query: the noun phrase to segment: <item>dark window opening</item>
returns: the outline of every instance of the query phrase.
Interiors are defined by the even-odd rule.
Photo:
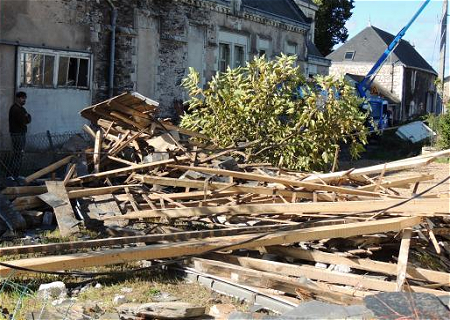
[[[347,60],[353,60],[355,53],[354,51],[349,51],[345,53],[344,59]]]

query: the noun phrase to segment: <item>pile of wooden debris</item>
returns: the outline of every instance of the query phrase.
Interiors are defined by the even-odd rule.
[[[85,228],[99,231],[105,237],[92,240],[6,247],[0,248],[0,256],[30,254],[35,256],[5,262],[0,267],[0,277],[9,277],[39,270],[52,271],[71,270],[145,260],[156,260],[164,263],[185,260],[187,270],[213,275],[257,288],[260,292],[291,301],[318,299],[345,304],[353,303],[377,292],[410,290],[438,295],[449,295],[450,274],[444,271],[450,267],[450,240],[449,197],[431,190],[417,194],[418,183],[434,180],[433,174],[422,174],[394,179],[389,178],[389,173],[424,166],[441,156],[449,156],[450,150],[359,169],[321,174],[294,172],[262,163],[245,163],[239,160],[248,144],[223,150],[191,141],[202,135],[156,119],[157,103],[136,93],[126,93],[85,109],[80,113],[98,128],[84,127],[93,140],[93,147],[71,155],[27,177],[27,185],[7,188],[2,190],[0,216],[11,231],[34,227],[46,219],[47,211],[52,209],[62,236],[76,235]],[[440,272],[407,260],[413,251],[424,254]],[[63,179],[45,178],[64,167],[66,171]]]

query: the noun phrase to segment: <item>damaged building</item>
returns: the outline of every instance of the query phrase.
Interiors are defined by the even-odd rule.
[[[298,55],[297,63],[307,75],[327,74],[330,60],[324,58],[313,44],[314,13],[317,8],[310,0],[275,0],[271,1],[255,0],[173,0],[169,1],[151,0],[94,0],[17,1],[2,0],[0,10],[0,109],[1,136],[8,136],[8,110],[14,100],[15,91],[24,91],[28,94],[27,109],[34,119],[29,126],[29,135],[44,132],[66,132],[79,130],[83,120],[77,114],[83,107],[127,90],[133,90],[160,102],[163,117],[176,117],[174,105],[185,99],[186,95],[180,85],[190,66],[199,71],[203,85],[217,72],[226,68],[239,66],[256,56],[264,54],[270,59],[282,53]],[[10,139],[1,139],[3,149],[8,147]]]

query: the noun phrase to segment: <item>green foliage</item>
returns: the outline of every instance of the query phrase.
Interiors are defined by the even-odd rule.
[[[354,7],[354,0],[313,0],[319,8],[316,14],[315,41],[316,46],[323,55],[327,55],[332,52],[334,45],[346,41],[348,37],[348,31],[345,25],[347,21],[352,15],[351,11]]]
[[[244,67],[229,69],[223,73],[218,73],[209,83],[207,89],[202,89],[198,86],[199,74],[191,68],[190,73],[183,81],[183,85],[189,92],[190,113],[183,117],[181,125],[187,128],[199,131],[209,136],[215,144],[221,147],[235,145],[239,142],[249,142],[258,141],[257,147],[247,151],[247,159],[254,161],[267,161],[290,168],[308,170],[329,168],[333,161],[336,148],[341,142],[350,143],[352,155],[356,157],[361,152],[366,141],[367,129],[364,125],[367,114],[361,113],[359,107],[361,100],[355,96],[353,87],[343,80],[335,80],[331,77],[316,77],[313,82],[307,82],[298,67],[293,66],[297,57],[283,55],[271,61],[266,61],[264,57],[256,58]],[[304,94],[299,93],[299,87]]]
[[[438,141],[438,145],[443,149],[449,149],[450,147],[450,113],[448,112],[439,117]]]
[[[450,149],[450,113],[447,113],[439,115],[432,114],[428,114],[425,118],[425,120],[430,128],[437,133],[436,137],[432,139],[431,143],[432,145],[441,149]]]

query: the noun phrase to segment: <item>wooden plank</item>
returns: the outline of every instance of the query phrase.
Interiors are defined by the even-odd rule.
[[[321,181],[328,182],[343,178],[355,178],[364,175],[380,174],[385,165],[383,164],[377,165],[353,170],[350,172],[346,171],[342,171],[333,173],[315,174],[308,177],[302,181],[309,182],[317,182]],[[414,168],[428,164],[432,161],[437,157],[442,157],[450,155],[450,150],[445,150],[439,152],[430,154],[425,157],[421,156],[392,162],[386,164],[386,172],[389,172],[401,170]]]
[[[102,140],[103,142],[102,135],[102,131],[100,130],[98,130],[96,134],[94,149],[93,161],[94,165],[94,171],[95,173],[99,173],[100,171],[100,162],[101,158]]]
[[[32,245],[27,245],[4,247],[0,247],[0,256],[35,253],[65,253],[72,250],[110,246],[123,245],[135,243],[148,243],[164,241],[169,241],[173,242],[180,241],[186,241],[192,239],[198,239],[212,237],[236,235],[242,234],[275,231],[281,229],[285,230],[289,229],[293,230],[298,229],[298,226],[277,225],[273,225],[253,227],[244,227],[208,230],[202,231],[191,231],[175,232],[167,234],[155,234],[132,236],[90,240],[67,242]]]
[[[314,262],[318,262],[330,264],[336,264],[345,265],[351,268],[390,275],[397,275],[397,266],[396,264],[377,261],[368,259],[352,258],[341,256],[335,253],[327,253],[316,250],[304,250],[299,248],[295,248],[280,246],[276,246],[272,247],[266,247],[267,252],[279,255],[283,257],[289,256],[295,258]],[[414,266],[407,266],[406,271],[406,278],[442,284],[446,284],[450,287],[450,274],[448,273],[413,267]]]
[[[350,304],[361,303],[362,297],[370,294],[356,291],[349,294],[333,292],[333,285],[321,285],[312,281],[302,281],[296,278],[283,276],[272,273],[259,271],[215,260],[210,260],[199,258],[192,258],[195,270],[206,273],[229,278],[234,282],[261,287],[271,288],[280,291],[296,296],[297,294],[296,289],[300,288],[311,294],[310,298],[318,298],[325,301],[341,304]]]
[[[186,256],[198,255],[226,247],[230,250],[268,246],[337,237],[349,237],[358,235],[396,231],[419,224],[422,219],[414,218],[392,218],[376,221],[362,222],[331,226],[310,228],[292,231],[282,231],[268,234],[263,237],[259,234],[218,237],[208,239],[131,248],[106,250],[102,251],[67,255],[50,256],[9,261],[7,263],[12,265],[40,270],[67,270],[95,266],[100,266],[149,259],[157,259]],[[0,277],[16,276],[27,272],[13,269],[9,267],[0,266]]]
[[[54,207],[54,211],[57,221],[61,236],[69,236],[79,231],[78,225],[79,221],[75,218],[74,213],[63,182],[57,181],[46,181],[46,185],[49,193],[52,193],[66,203],[60,206]]]
[[[377,279],[372,277],[336,272],[307,265],[297,265],[277,262],[259,259],[236,256],[224,255],[222,257],[222,261],[234,263],[247,268],[280,274],[285,276],[304,277],[314,280],[322,281],[330,283],[345,285],[350,285],[359,289],[360,290],[374,290],[386,292],[396,292],[396,283]],[[435,290],[417,286],[410,286],[407,288],[414,292],[418,292],[429,293],[438,296],[446,296],[450,297],[450,293],[445,291]]]
[[[133,171],[147,169],[161,165],[173,163],[179,161],[183,161],[191,159],[187,156],[183,156],[176,159],[172,159],[157,161],[149,163],[142,164],[111,170],[98,173],[81,176],[77,178],[69,180],[69,184],[84,182],[86,182],[97,179],[104,178],[111,176],[116,176],[126,174]]]
[[[437,254],[441,254],[441,248],[435,236],[433,230],[434,226],[433,222],[430,219],[426,218],[425,221],[426,219],[427,232],[428,230],[429,237],[435,249]]]
[[[435,179],[433,174],[423,174],[425,175],[421,175],[407,178],[399,179],[391,181],[386,181],[380,184],[380,186],[386,188],[390,188],[402,186],[407,185],[411,183],[415,183],[421,181],[427,181]],[[359,190],[373,191],[375,189],[376,185],[377,184],[371,184],[364,186],[358,187]]]
[[[101,195],[110,194],[128,187],[128,188],[135,187],[141,187],[141,185],[139,184],[132,184],[128,185],[121,185],[105,187],[93,188],[85,188],[77,190],[72,190],[67,192],[69,199],[73,199],[92,196],[96,196]]]
[[[26,221],[20,213],[16,211],[14,207],[5,195],[0,194],[0,218],[5,224],[9,230],[13,231],[26,229]]]
[[[25,182],[29,183],[45,175],[54,171],[70,162],[73,157],[74,156],[68,156],[64,158],[30,175],[26,177]]]
[[[287,179],[257,174],[212,168],[175,165],[170,164],[167,166],[181,170],[188,171],[188,170],[198,172],[216,175],[229,176],[234,178],[243,179],[273,183],[278,183],[287,186],[292,186],[305,188],[306,190],[313,191],[323,191],[334,192],[342,194],[356,195],[378,197],[395,197],[374,192],[333,186],[326,185],[307,182]]]
[[[12,203],[15,209],[19,211],[33,209],[43,206],[45,204],[37,197],[39,196],[23,196],[15,199]]]
[[[406,270],[408,261],[409,249],[411,240],[412,228],[404,228],[403,233],[398,257],[397,270],[397,276],[396,291],[403,291],[403,287],[406,277]]]
[[[47,190],[46,186],[21,186],[19,187],[8,187],[2,190],[0,194],[9,195],[13,195],[17,196],[22,195],[26,195],[41,194],[47,192]]]
[[[371,201],[325,202],[295,203],[287,204],[255,204],[228,206],[188,208],[181,208],[166,210],[145,210],[138,212],[127,214],[121,217],[128,219],[136,219],[161,215],[173,218],[206,216],[219,214],[234,215],[269,214],[293,214],[291,215],[310,213],[331,213],[335,214],[342,213],[373,212],[381,211],[402,202],[398,200],[374,200]],[[397,207],[387,210],[392,213],[399,212],[409,215],[423,216],[425,212],[448,214],[450,205],[448,199],[416,199]]]
[[[65,186],[72,177],[76,169],[76,164],[72,164],[69,169],[63,181],[63,183]]]
[[[222,190],[233,191],[237,193],[245,193],[243,194],[251,193],[265,195],[281,195],[291,197],[296,194],[297,199],[312,199],[312,194],[308,192],[294,191],[286,190],[281,188],[263,187],[253,187],[241,185],[232,186],[227,183],[213,182],[209,182],[206,186],[208,190]],[[205,181],[200,181],[184,179],[180,179],[143,175],[136,175],[135,178],[144,183],[155,185],[169,186],[178,187],[199,189],[204,190],[205,188]],[[328,201],[330,197],[326,194],[320,194],[319,199]]]

